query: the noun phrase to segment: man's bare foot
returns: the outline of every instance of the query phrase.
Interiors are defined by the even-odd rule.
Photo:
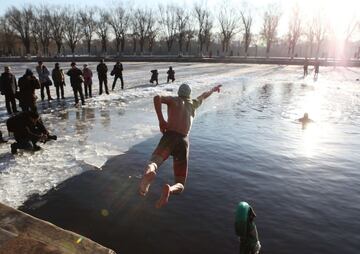
[[[154,179],[156,175],[156,172],[154,171],[148,171],[143,177],[140,183],[139,188],[139,194],[143,196],[145,196],[149,190],[150,185],[151,183]]]
[[[168,201],[170,194],[170,186],[171,185],[167,184],[163,187],[162,193],[160,198],[157,202],[156,204],[156,208],[160,208],[168,203]]]

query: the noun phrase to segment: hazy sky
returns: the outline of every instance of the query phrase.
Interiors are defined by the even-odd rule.
[[[288,22],[292,7],[297,3],[300,7],[304,16],[310,16],[315,11],[320,10],[324,12],[327,22],[333,26],[336,33],[340,35],[355,14],[360,21],[360,0],[247,0],[247,1],[255,11],[255,26],[259,29],[262,22],[262,14],[267,5],[271,3],[278,3],[282,13],[279,30],[280,34],[286,33]],[[160,3],[174,3],[183,6],[191,7],[198,2],[206,3],[209,9],[214,11],[218,9],[217,6],[224,1],[222,0],[140,0],[125,0],[123,1],[117,0],[38,0],[0,0],[0,15],[4,13],[9,6],[15,6],[20,7],[29,4],[37,5],[42,4],[49,4],[74,5],[78,7],[87,5],[90,6],[109,7],[114,6],[117,2],[121,2],[125,3],[124,6],[139,6],[144,5],[148,7],[155,7]],[[236,7],[240,7],[243,0],[226,0]]]

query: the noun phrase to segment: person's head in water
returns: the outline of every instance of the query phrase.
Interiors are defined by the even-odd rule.
[[[304,113],[303,117],[298,119],[298,121],[302,123],[303,124],[303,128],[306,124],[313,122],[313,120],[309,118],[309,117],[308,113]]]
[[[178,90],[178,96],[181,97],[186,98],[190,98],[191,93],[191,89],[189,85],[185,83],[181,85]]]

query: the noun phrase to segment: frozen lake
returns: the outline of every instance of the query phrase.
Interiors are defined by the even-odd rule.
[[[119,90],[120,83],[112,94],[88,99],[85,107],[73,109],[73,99],[69,98],[64,102],[39,103],[46,125],[59,136],[59,141],[46,143],[41,151],[34,154],[24,153],[12,157],[8,143],[0,145],[0,201],[15,207],[21,206],[30,196],[45,194],[52,188],[59,186],[44,197],[46,205],[38,202],[25,208],[35,215],[80,233],[120,252],[131,253],[235,253],[238,244],[233,230],[234,210],[238,201],[247,200],[253,205],[258,216],[256,220],[265,253],[356,253],[360,239],[358,235],[360,207],[358,200],[360,181],[358,168],[360,140],[360,81],[360,70],[355,68],[321,67],[318,80],[314,80],[311,75],[303,80],[301,66],[244,65],[234,64],[124,63],[125,91]],[[193,86],[193,95],[197,95],[217,83],[224,84],[222,92],[209,98],[199,110],[191,133],[190,170],[188,185],[184,194],[171,200],[169,206],[161,211],[155,210],[153,204],[164,181],[172,181],[171,161],[163,166],[148,198],[142,200],[135,194],[139,176],[159,137],[158,125],[151,98],[156,94],[175,95],[178,87],[184,80]],[[160,85],[156,87],[148,84],[150,69],[158,68]],[[302,116],[306,111],[315,122],[303,129],[296,119]],[[177,81],[173,84],[165,84],[168,65],[174,66]],[[18,77],[24,72],[25,65],[13,64],[13,68]],[[172,236],[166,244],[153,244],[163,239],[165,232]],[[0,107],[2,120],[6,119],[3,98]],[[105,219],[97,213],[105,208],[110,215]],[[6,127],[2,121],[1,129],[6,137]],[[97,94],[97,78],[95,77],[94,94]],[[67,98],[72,95],[68,81]],[[62,209],[64,216],[53,212]],[[94,71],[96,62],[89,65]],[[64,186],[58,185],[69,178]]]

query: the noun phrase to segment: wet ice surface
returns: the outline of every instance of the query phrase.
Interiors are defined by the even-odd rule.
[[[19,152],[17,156],[10,155],[10,144],[14,141],[12,139],[6,144],[0,145],[0,201],[14,207],[19,207],[31,194],[42,194],[68,178],[94,168],[100,170],[102,165],[112,156],[124,153],[133,145],[158,133],[158,125],[152,102],[152,97],[157,94],[168,95],[175,95],[178,87],[184,81],[192,85],[194,95],[199,94],[203,90],[218,82],[231,82],[238,77],[242,72],[251,74],[265,70],[272,70],[274,66],[263,66],[251,67],[246,65],[226,64],[192,64],[170,63],[124,63],[124,74],[125,90],[121,91],[119,79],[115,90],[109,94],[98,95],[98,81],[95,71],[97,63],[90,63],[89,67],[94,71],[93,98],[86,100],[86,105],[80,108],[73,108],[74,101],[68,77],[66,78],[65,101],[38,102],[38,109],[46,126],[50,132],[58,135],[58,140],[41,145],[43,149],[37,153]],[[26,68],[30,68],[35,72],[36,63],[10,63],[13,72],[18,79],[24,73]],[[7,117],[3,95],[0,102],[1,131],[6,139],[7,131],[5,123]],[[166,71],[170,65],[174,66],[177,80],[172,84],[166,84]],[[154,86],[148,83],[150,76],[150,70],[155,68],[159,69],[159,86]],[[61,67],[66,72],[70,63],[61,63]],[[54,63],[44,63],[51,72]],[[56,97],[55,89],[52,85],[51,90],[52,98]],[[109,88],[111,88],[113,78],[109,76]],[[114,63],[108,63],[108,69],[112,69]],[[40,99],[40,90],[36,94]],[[210,107],[203,110],[211,110]]]

